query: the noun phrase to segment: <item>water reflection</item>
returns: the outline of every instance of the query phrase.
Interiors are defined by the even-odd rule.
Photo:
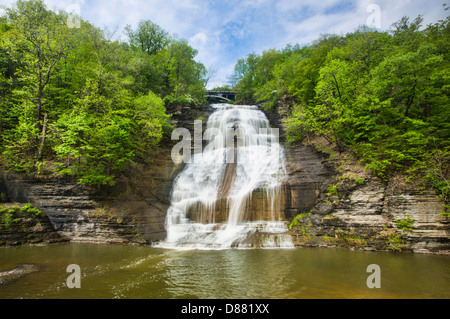
[[[0,298],[203,298],[235,299],[244,298],[394,298],[450,298],[450,260],[448,256],[441,256],[364,252],[335,249],[247,250],[231,250],[213,251],[191,250],[181,251],[142,247],[70,244],[44,247],[23,247],[0,249],[0,272],[21,263],[32,263],[40,266],[40,271],[23,277],[6,285],[0,284]],[[66,267],[73,263],[78,264],[82,270],[81,289],[69,289],[65,284],[67,276]],[[381,269],[381,289],[370,289],[365,285],[368,274],[365,270],[369,264],[378,264]]]
[[[294,270],[287,253],[280,251],[266,251],[256,250],[250,251],[228,250],[215,252],[205,251],[188,251],[174,252],[168,256],[165,263],[166,269],[165,274],[170,280],[168,291],[176,297],[193,296],[200,298],[280,298],[293,282],[289,280],[289,276]]]

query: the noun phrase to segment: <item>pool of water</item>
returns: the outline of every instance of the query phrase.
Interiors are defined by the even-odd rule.
[[[228,299],[263,299],[346,298],[450,298],[450,257],[394,253],[352,251],[344,249],[325,249],[313,248],[252,250],[170,250],[151,247],[116,245],[63,244],[38,247],[0,248],[0,272],[20,264],[36,264],[40,270],[5,284],[0,284],[0,298],[91,298],[134,298],[169,299],[173,298]],[[66,271],[69,264],[77,264],[81,269],[80,288],[68,288],[66,280],[71,274]],[[373,263],[380,267],[380,288],[368,288],[366,281],[371,274],[367,272],[367,267]]]

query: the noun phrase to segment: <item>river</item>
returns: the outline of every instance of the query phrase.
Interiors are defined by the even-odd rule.
[[[134,298],[163,299],[212,299],[250,299],[357,298],[450,298],[450,260],[448,256],[437,256],[400,253],[353,251],[345,249],[320,248],[270,249],[174,250],[151,247],[119,245],[96,245],[72,243],[46,246],[0,248],[0,272],[20,264],[35,264],[40,270],[0,286],[0,299],[22,298],[69,299],[81,298],[94,299]],[[77,264],[81,269],[80,288],[68,288],[66,281],[71,274],[66,271],[69,264]],[[380,288],[368,288],[366,281],[371,274],[366,271],[369,264],[377,264],[380,268]]]

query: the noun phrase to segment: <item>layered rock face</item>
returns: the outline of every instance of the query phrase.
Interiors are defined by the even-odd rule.
[[[320,153],[310,146],[298,146],[296,147],[288,147],[285,149],[286,157],[286,168],[289,177],[284,186],[285,194],[285,206],[284,208],[286,220],[290,220],[298,214],[309,212],[317,203],[318,197],[324,186],[331,180],[334,175],[334,170],[332,165],[327,162],[325,155]]]
[[[330,160],[328,156],[318,151],[312,146],[301,145],[296,147],[287,147],[286,153],[289,178],[285,186],[286,190],[285,207],[286,218],[291,221],[291,232],[298,246],[340,246],[370,250],[411,251],[418,253],[450,254],[450,218],[444,216],[445,210],[434,189],[405,183],[400,186],[394,177],[387,181],[382,181],[374,176],[354,177],[355,171],[362,172],[359,163],[353,163],[343,171],[338,168],[341,163],[337,160]],[[300,103],[292,96],[283,96],[277,101],[274,112],[265,112],[272,125],[280,129],[280,140],[284,141],[285,132],[284,117],[290,114],[295,103]]]
[[[139,169],[128,176],[120,179],[114,188],[101,191],[94,191],[77,183],[72,179],[49,178],[44,179],[34,178],[27,178],[16,173],[4,172],[0,177],[0,191],[5,192],[12,201],[24,203],[29,202],[43,211],[48,217],[54,229],[62,238],[73,241],[80,242],[113,243],[148,243],[160,240],[165,237],[165,230],[164,226],[166,210],[169,205],[171,182],[177,169],[170,158],[170,150],[164,150],[159,153],[151,167]]]
[[[355,161],[342,167],[340,161],[330,159],[328,154],[318,151],[313,143],[286,148],[286,165],[289,177],[285,184],[285,217],[290,222],[291,233],[297,245],[315,247],[336,246],[370,250],[411,251],[418,253],[450,254],[450,220],[442,215],[444,208],[433,189],[418,188],[411,184],[403,183],[401,188],[396,180],[382,181],[364,171],[360,164]],[[287,105],[281,104],[277,113],[267,114],[272,124],[280,128],[281,136],[285,131],[282,115],[286,115],[289,111]],[[279,140],[284,140],[283,135]]]
[[[403,231],[403,236],[407,243],[407,247],[411,249],[415,252],[434,252],[446,254],[450,254],[450,220],[442,215],[445,211],[442,205],[442,201],[437,198],[435,191],[431,189],[420,191],[413,188],[409,188],[402,190],[394,188],[392,181],[385,187],[385,197],[383,209],[383,214],[390,220],[399,221],[404,220],[409,218],[413,220],[411,223],[411,231]]]
[[[441,215],[444,211],[442,204],[432,190],[418,192],[412,189],[397,191],[393,190],[392,185],[383,183],[375,177],[363,183],[352,189],[343,190],[338,196],[331,197],[324,193],[318,196],[316,205],[307,213],[298,215],[292,224],[292,233],[296,239],[299,246],[341,246],[369,250],[411,251],[418,253],[450,254],[450,226],[446,217]]]
[[[30,245],[58,243],[66,241],[55,230],[47,215],[28,205],[8,204],[2,204],[0,207],[0,214],[2,218],[0,220],[0,247],[3,246]]]

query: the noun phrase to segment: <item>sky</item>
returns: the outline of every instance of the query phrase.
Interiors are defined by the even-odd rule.
[[[425,26],[445,18],[450,12],[444,10],[443,3],[450,5],[450,0],[44,0],[48,8],[56,11],[60,9],[70,12],[79,12],[82,18],[102,29],[116,30],[114,36],[119,39],[127,40],[122,30],[128,24],[135,28],[140,20],[151,20],[173,35],[186,39],[198,52],[196,60],[204,64],[206,68],[213,71],[213,75],[208,84],[210,88],[228,84],[238,59],[244,58],[252,52],[260,54],[267,49],[282,49],[288,44],[308,45],[322,34],[330,33],[343,34],[354,31],[358,26],[366,24],[385,31],[403,16],[408,16],[412,20],[419,15],[423,15]],[[11,6],[15,0],[0,0],[0,5]]]

